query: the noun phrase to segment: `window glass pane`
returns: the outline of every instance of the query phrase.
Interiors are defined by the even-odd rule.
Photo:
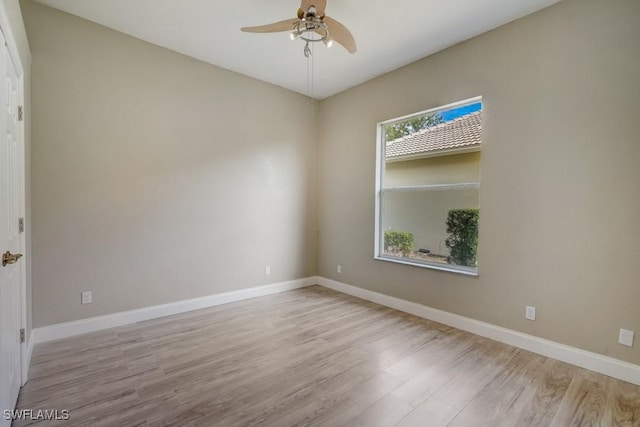
[[[482,112],[481,99],[476,99],[435,111],[382,125],[382,158],[378,169],[381,184],[378,197],[379,211],[377,254],[382,258],[432,266],[442,266],[466,272],[477,270],[477,264]]]
[[[447,232],[447,217],[450,210],[455,209],[478,208],[478,198],[479,190],[475,188],[461,188],[457,189],[396,191],[383,191],[381,195],[382,213],[382,228],[386,235],[386,248],[383,241],[382,253],[387,256],[406,257],[416,261],[424,261],[442,264],[449,264],[450,249],[445,245],[449,236]],[[410,233],[413,237],[413,245],[409,252],[402,253],[402,247],[392,245],[396,232],[403,232]]]

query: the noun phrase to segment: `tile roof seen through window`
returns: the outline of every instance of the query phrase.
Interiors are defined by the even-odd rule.
[[[431,127],[392,141],[388,142],[386,146],[386,158],[390,159],[417,156],[424,154],[436,153],[440,151],[446,151],[479,147],[481,143],[481,110],[432,127]]]

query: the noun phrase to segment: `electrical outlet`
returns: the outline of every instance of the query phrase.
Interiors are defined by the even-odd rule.
[[[337,265],[337,269],[336,270],[338,274],[341,274],[342,270],[342,266],[341,265]]]
[[[534,321],[536,320],[536,308],[532,306],[526,306],[525,317],[526,319]]]
[[[81,292],[81,304],[91,304],[92,302],[92,291],[85,291]]]
[[[626,346],[633,347],[634,335],[634,331],[632,331],[624,329],[620,329],[619,336],[619,343]]]
[[[270,266],[265,266],[265,275],[268,276],[272,273],[271,272]]]

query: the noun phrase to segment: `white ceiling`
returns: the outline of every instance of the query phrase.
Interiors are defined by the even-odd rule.
[[[224,68],[307,95],[322,99],[511,21],[560,1],[557,0],[328,0],[326,13],[349,28],[358,42],[358,53],[351,55],[338,44],[327,50],[322,44],[314,46],[313,66],[314,74],[312,94],[307,87],[307,61],[303,54],[304,41],[291,41],[286,33],[254,34],[240,32],[240,27],[259,25],[295,17],[299,4],[297,0],[248,0],[226,1],[204,0],[37,0],[42,3],[149,42]]]

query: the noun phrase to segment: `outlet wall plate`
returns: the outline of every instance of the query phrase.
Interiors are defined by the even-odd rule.
[[[91,304],[92,302],[92,292],[90,291],[84,291],[82,292],[81,293],[81,304]]]
[[[336,270],[339,275],[342,271],[342,267],[341,265],[337,265],[337,269]]]
[[[634,331],[632,331],[624,329],[620,329],[619,338],[619,344],[621,344],[629,347],[633,347],[634,335],[635,335]]]
[[[532,306],[526,306],[525,314],[525,318],[529,320],[535,321],[536,319],[536,308]]]

